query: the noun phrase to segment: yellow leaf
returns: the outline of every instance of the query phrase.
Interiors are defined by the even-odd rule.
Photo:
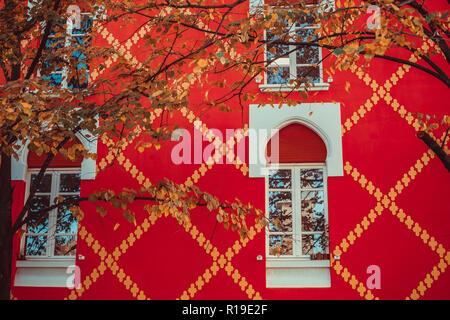
[[[206,59],[200,59],[199,61],[198,59],[197,65],[201,68],[205,68],[208,64],[208,63]]]
[[[29,104],[25,102],[20,103],[22,104],[24,113],[28,115],[29,117],[32,113],[31,111],[32,107],[30,104]]]
[[[163,94],[163,90],[158,90],[152,94],[152,97],[155,97],[161,94],[162,92]]]
[[[201,73],[201,68],[197,66],[193,68],[193,72],[196,73]]]
[[[346,92],[350,92],[349,91],[350,86],[351,86],[349,82],[347,81],[345,85],[345,88]]]

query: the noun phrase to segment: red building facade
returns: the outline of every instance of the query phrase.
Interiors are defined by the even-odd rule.
[[[111,209],[102,219],[91,202],[80,205],[86,214],[76,227],[76,254],[68,258],[43,257],[27,260],[23,253],[24,239],[15,238],[12,297],[18,299],[358,299],[450,299],[450,276],[447,268],[450,263],[449,200],[450,179],[443,165],[416,135],[421,127],[415,113],[432,113],[442,118],[448,110],[449,91],[444,84],[409,66],[374,59],[368,68],[355,65],[348,70],[328,76],[329,61],[325,60],[318,71],[317,87],[306,102],[298,94],[298,107],[256,107],[267,102],[264,94],[256,103],[247,103],[243,112],[201,111],[193,89],[190,107],[174,113],[172,121],[185,129],[181,139],[193,138],[191,160],[174,163],[174,151],[180,140],[163,142],[159,151],[137,152],[137,142],[145,137],[140,131],[134,141],[125,141],[116,157],[112,150],[115,140],[105,135],[88,146],[98,154],[97,161],[54,165],[53,188],[63,185],[64,174],[81,174],[80,193],[82,197],[102,188],[114,189],[147,187],[166,177],[186,186],[194,185],[225,200],[249,203],[271,215],[271,192],[287,195],[285,212],[296,218],[285,220],[288,228],[281,235],[250,220],[248,238],[240,238],[238,233],[216,224],[217,216],[203,207],[192,210],[190,223],[180,224],[169,211],[160,217],[143,210],[144,204],[135,204],[136,224],[128,223],[119,210]],[[140,51],[147,29],[129,38],[137,23],[125,29],[113,24],[100,27],[95,42],[115,47],[132,66],[139,67],[147,52]],[[322,200],[314,210],[324,215],[329,229],[329,247],[307,258],[303,249],[306,242],[321,232],[302,227],[304,190],[314,193]],[[258,152],[254,146],[270,147],[269,138],[261,138],[251,133],[261,129],[279,129],[279,161],[283,176],[270,181],[270,163],[260,163],[251,157]],[[31,170],[39,162],[31,155],[25,155],[16,165],[14,211],[18,212],[29,187]],[[278,91],[283,84],[268,81],[269,76],[265,75],[247,88],[251,92]],[[113,55],[105,61],[106,69],[90,67],[89,78],[107,77],[119,57]],[[306,170],[319,171],[321,182],[310,185],[303,174]],[[203,151],[210,145],[221,152],[217,158],[202,159]],[[66,280],[79,275],[80,288],[66,288]],[[245,158],[239,156],[235,145],[244,144]],[[152,114],[152,121],[158,121],[162,111],[157,109]],[[279,256],[270,251],[278,246],[285,250]],[[423,42],[422,50],[431,50],[433,43]],[[436,1],[438,9],[445,9],[445,1]],[[442,142],[444,131],[433,137]],[[247,4],[240,7],[244,15],[249,8]],[[196,161],[196,151],[200,150],[200,162]],[[405,57],[414,62],[415,55]],[[227,129],[235,130],[227,136]]]

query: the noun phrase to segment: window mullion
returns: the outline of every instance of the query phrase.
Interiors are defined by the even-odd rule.
[[[324,83],[323,70],[323,65],[322,61],[323,57],[323,51],[321,47],[316,47],[318,51],[319,60],[318,68],[319,66],[319,73],[320,83]],[[319,32],[316,36],[317,36],[319,39],[321,35]]]
[[[64,67],[62,71],[62,80],[61,84],[63,88],[67,88],[68,87],[67,83],[68,73],[68,69],[67,62],[70,61],[70,57],[66,57]],[[71,46],[72,29],[71,31],[70,29],[66,31],[65,46],[67,48]]]
[[[296,192],[298,199],[298,206],[299,208],[297,214],[298,223],[299,227],[298,226],[299,243],[298,256],[302,256],[303,240],[302,212],[301,211],[302,207],[302,203],[301,198],[302,200],[301,193],[302,189],[301,185],[300,172],[301,168],[297,168],[296,174],[297,184],[297,192]]]
[[[54,255],[55,241],[56,232],[57,214],[57,209],[54,209],[49,212],[49,224],[48,235],[47,242],[48,240],[47,247],[48,251],[47,254],[50,258]],[[54,172],[52,175],[52,180],[50,200],[50,205],[52,204],[54,200],[57,196],[57,191],[59,187],[59,173]]]
[[[294,45],[290,45],[289,48],[290,52],[289,56],[290,68],[289,66],[290,72],[290,79],[296,79],[297,77],[296,59],[296,46]],[[295,38],[295,27],[291,26],[290,29],[289,33],[290,35],[290,40],[288,41],[292,42]]]
[[[299,204],[300,198],[298,195],[299,186],[298,175],[298,168],[292,168],[291,174],[292,176],[292,188],[293,208],[292,213],[293,211],[293,230],[294,244],[293,246],[294,256],[299,256],[299,252],[301,247],[301,222],[299,219],[299,211],[301,207]]]

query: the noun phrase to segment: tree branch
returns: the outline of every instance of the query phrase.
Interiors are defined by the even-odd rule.
[[[420,139],[433,151],[443,164],[449,173],[450,173],[450,158],[448,154],[444,151],[428,133],[424,131],[419,131],[416,136]]]

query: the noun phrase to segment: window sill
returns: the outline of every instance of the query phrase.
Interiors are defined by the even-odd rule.
[[[330,268],[330,260],[310,260],[307,258],[296,257],[284,258],[266,258],[266,267],[269,268],[312,268],[310,267],[317,268]]]
[[[331,287],[330,265],[330,260],[309,260],[302,258],[267,258],[266,263],[266,288],[327,288]]]
[[[75,258],[68,259],[64,258],[59,259],[57,258],[41,258],[37,259],[18,260],[16,264],[16,274],[14,282],[14,285],[18,287],[67,287],[67,281],[71,273],[67,273],[67,268],[70,266],[75,265]]]
[[[302,91],[306,90],[305,86],[303,84],[300,88],[296,89],[292,85],[286,84],[261,84],[263,85],[259,85],[259,87],[260,91],[265,92],[276,92],[274,91],[283,92],[288,92],[293,90],[296,91]],[[309,87],[307,91],[326,91],[329,89],[330,85],[329,83],[314,83],[314,86]]]
[[[75,265],[75,257],[70,259],[66,258],[33,258],[25,260],[17,260],[16,264],[17,268],[31,268],[38,267],[61,268],[66,268],[71,265]]]

